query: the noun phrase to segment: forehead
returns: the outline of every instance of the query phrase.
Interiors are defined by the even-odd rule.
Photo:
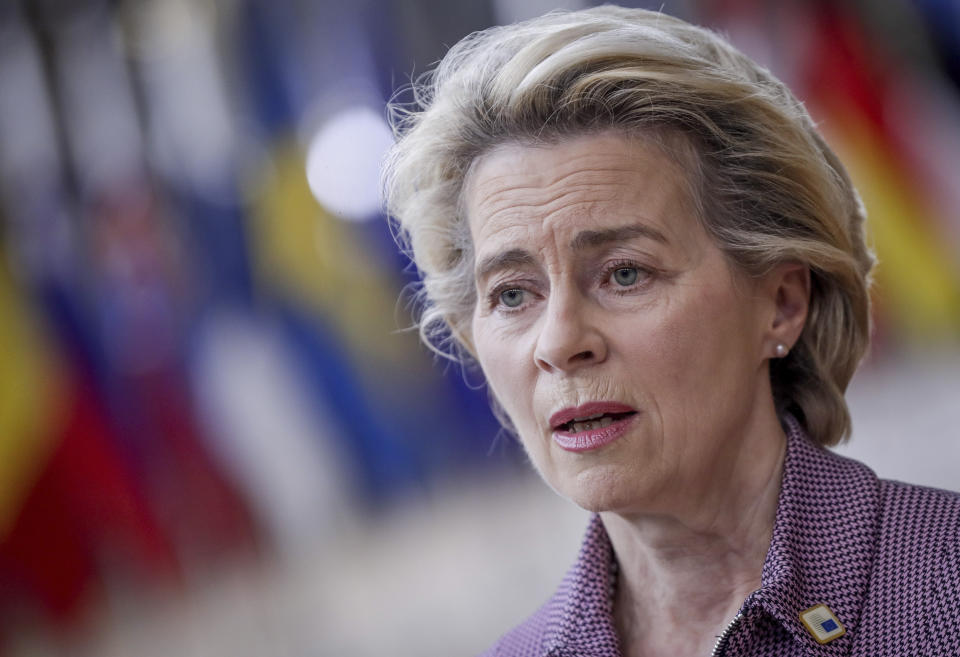
[[[685,174],[675,158],[668,157],[660,147],[646,140],[617,133],[604,133],[578,137],[548,145],[510,143],[500,146],[481,157],[472,167],[464,192],[464,205],[477,253],[493,248],[498,249],[517,240],[573,238],[578,231],[630,225],[645,225],[665,236],[667,242],[682,243],[691,237],[691,231],[703,233],[695,214]]]

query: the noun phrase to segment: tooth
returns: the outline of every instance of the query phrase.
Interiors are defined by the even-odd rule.
[[[577,433],[604,428],[608,427],[614,423],[615,419],[608,415],[598,415],[591,419],[579,420],[574,420],[566,425],[566,430],[573,433]]]
[[[592,421],[574,422],[573,428],[575,433],[597,429],[603,426],[601,421],[593,420]]]
[[[597,419],[602,417],[605,413],[598,413],[593,415],[580,418],[575,418],[574,422],[575,421],[580,422],[584,422]]]

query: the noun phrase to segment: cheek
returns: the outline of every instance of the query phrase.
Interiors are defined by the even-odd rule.
[[[505,336],[489,324],[489,317],[473,321],[477,357],[490,390],[500,407],[508,416],[535,468],[542,474],[545,455],[542,451],[543,445],[535,438],[541,431],[535,413],[535,399],[537,386],[536,368],[533,364],[531,349],[521,336]]]
[[[522,362],[522,358],[518,350],[516,341],[505,340],[491,324],[489,319],[480,319],[475,317],[472,323],[473,338],[478,360],[487,382],[500,404],[516,423],[519,418],[515,417],[515,408],[508,402],[519,399],[522,388],[520,373]]]
[[[753,347],[755,330],[750,321],[751,305],[731,290],[714,288],[694,301],[696,310],[677,322],[673,361],[670,365],[673,374],[670,421],[684,431],[704,435],[717,431],[723,432],[730,423],[743,415],[753,404],[759,373],[756,366]]]
[[[661,389],[668,384],[686,379],[688,368],[702,358],[699,350],[706,348],[704,341],[710,338],[702,319],[702,299],[697,295],[687,295],[683,297],[665,297],[655,308],[625,319],[618,331],[622,337],[627,363],[632,366],[636,375],[650,382],[654,391]]]
[[[723,394],[722,387],[715,384],[717,380],[746,365],[747,358],[746,347],[749,343],[751,330],[744,321],[744,301],[723,286],[697,285],[686,289],[683,294],[676,294],[651,313],[638,320],[643,325],[621,328],[623,334],[634,336],[626,342],[627,361],[635,366],[635,375],[648,384],[640,387],[651,392],[660,408],[682,406],[686,414],[698,406],[694,400],[712,396],[707,389]]]

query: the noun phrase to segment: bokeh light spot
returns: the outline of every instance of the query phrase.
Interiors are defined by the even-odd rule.
[[[321,125],[308,147],[306,167],[309,186],[314,196],[328,210],[344,220],[361,221],[375,217],[380,209],[379,178],[382,159],[393,142],[392,134],[384,118],[367,106],[354,106],[336,113]]]

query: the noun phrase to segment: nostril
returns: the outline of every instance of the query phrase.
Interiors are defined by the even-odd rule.
[[[539,368],[545,372],[552,373],[554,370],[553,366],[546,360],[542,358],[537,358],[536,363]]]
[[[548,322],[538,336],[533,355],[538,368],[546,372],[565,371],[602,362],[606,357],[605,337],[599,329],[578,318],[576,322],[569,319]]]

